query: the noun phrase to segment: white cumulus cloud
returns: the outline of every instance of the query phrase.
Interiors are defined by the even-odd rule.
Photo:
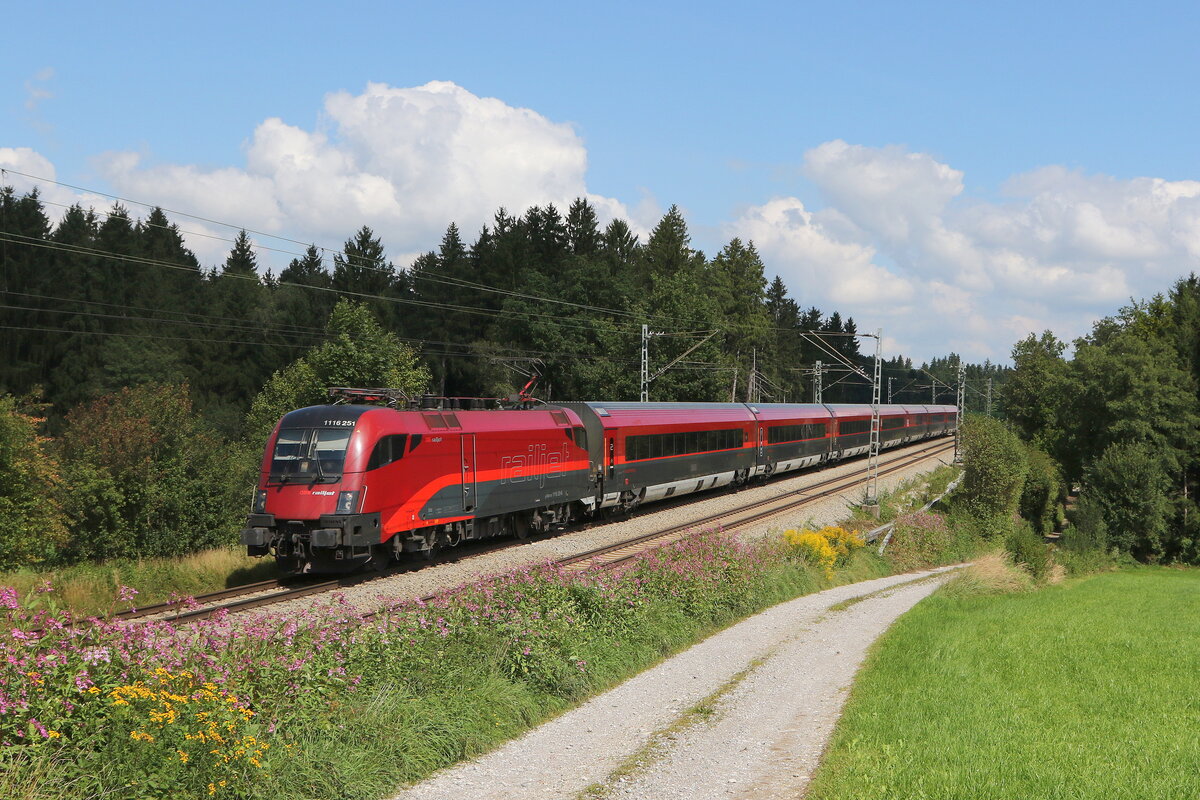
[[[1156,178],[1119,179],[1051,166],[1011,178],[996,202],[968,201],[964,196],[965,174],[928,155],[896,146],[873,148],[834,140],[811,149],[804,155],[804,175],[816,185],[829,207],[811,212],[794,198],[777,198],[746,210],[728,226],[731,233],[755,240],[770,268],[780,273],[800,301],[854,315],[862,328],[877,320],[902,327],[904,339],[926,356],[954,350],[975,358],[1006,359],[1016,338],[1050,327],[1066,339],[1086,333],[1093,319],[1112,313],[1126,301],[1166,290],[1176,278],[1200,268],[1200,181],[1168,181]]]
[[[312,131],[272,117],[259,124],[247,144],[244,166],[208,169],[190,165],[154,165],[135,153],[108,153],[96,160],[101,173],[123,195],[154,199],[163,206],[264,231],[327,244],[339,244],[365,223],[374,229],[392,254],[414,253],[435,247],[449,222],[454,221],[469,241],[501,206],[518,215],[531,206],[553,203],[563,212],[575,197],[588,197],[603,220],[629,215],[618,200],[588,194],[586,183],[587,155],[583,142],[570,124],[552,121],[532,110],[510,106],[498,99],[479,97],[452,82],[436,81],[404,89],[371,82],[362,93],[336,92],[325,97],[321,127]]]

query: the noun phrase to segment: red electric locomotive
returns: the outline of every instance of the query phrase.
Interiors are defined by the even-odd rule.
[[[385,390],[335,390],[353,402],[303,408],[283,416],[268,442],[252,510],[241,539],[253,556],[271,553],[290,571],[340,571],[370,562],[381,567],[406,552],[432,553],[465,540],[549,530],[605,509],[631,510],[642,503],[745,482],[755,477],[808,467],[866,452],[870,444],[871,406],[799,404],[571,402],[554,405],[521,403],[507,409],[484,409],[482,401],[424,401],[424,407],[396,407],[396,397]],[[954,406],[881,406],[881,444],[884,448],[954,431]],[[362,400],[389,401],[389,405],[361,405]]]

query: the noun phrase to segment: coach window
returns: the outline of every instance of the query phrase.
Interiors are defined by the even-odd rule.
[[[407,437],[404,433],[399,435],[388,435],[381,438],[374,448],[368,462],[367,471],[378,469],[400,459],[404,453]]]

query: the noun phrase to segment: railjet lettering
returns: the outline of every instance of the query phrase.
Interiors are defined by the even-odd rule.
[[[545,486],[546,481],[561,477],[565,471],[564,466],[568,456],[568,451],[565,444],[558,451],[552,451],[547,444],[528,445],[526,453],[501,457],[501,483],[514,483],[536,482],[539,487]]]

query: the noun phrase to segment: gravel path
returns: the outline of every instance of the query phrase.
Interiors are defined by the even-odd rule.
[[[601,784],[612,798],[795,798],[802,792],[839,714],[848,687],[870,643],[901,614],[935,589],[945,569],[878,579],[835,588],[784,603],[733,626],[475,761],[449,768],[399,794],[396,800],[442,800],[449,798],[522,800],[574,798],[590,786]],[[716,712],[706,720],[680,729],[688,711],[723,688],[727,689],[716,702]],[[610,776],[632,759],[641,765],[630,774],[610,781]],[[864,599],[836,612],[830,606],[859,598]]]
[[[674,506],[647,505],[628,520],[620,520],[452,562],[427,566],[415,571],[373,581],[340,591],[348,603],[363,611],[379,608],[395,600],[419,597],[472,582],[480,577],[499,574],[526,566],[540,564],[618,542],[672,525],[685,523],[757,500],[793,492],[825,479],[865,470],[866,460],[857,459],[847,463],[777,479],[765,485],[756,485],[737,492],[720,491]],[[851,505],[861,500],[862,489],[852,489],[839,496],[822,499],[798,511],[741,529],[739,536],[748,539],[811,522],[819,526],[835,522],[847,516]],[[950,459],[944,454],[941,460],[927,460],[880,479],[880,491],[889,491],[904,481],[933,470]],[[272,613],[281,614],[311,606],[315,600],[306,598],[272,607]]]

